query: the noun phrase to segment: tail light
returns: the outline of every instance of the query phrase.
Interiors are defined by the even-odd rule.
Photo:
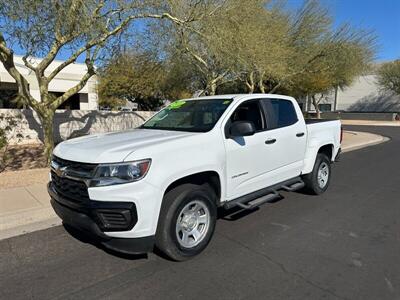
[[[343,127],[341,127],[340,132],[340,143],[342,143],[343,139]]]

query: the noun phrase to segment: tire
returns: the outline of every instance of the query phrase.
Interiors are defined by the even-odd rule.
[[[303,179],[305,183],[305,190],[312,194],[317,195],[324,193],[328,189],[330,181],[331,175],[331,163],[329,159],[326,155],[322,153],[318,153],[316,159],[312,172],[303,176]],[[321,170],[322,174],[319,173]]]
[[[202,252],[207,246],[214,232],[217,216],[216,197],[214,191],[207,185],[183,184],[167,192],[164,197],[159,218],[156,235],[156,247],[169,258],[175,261],[183,261],[191,258]]]

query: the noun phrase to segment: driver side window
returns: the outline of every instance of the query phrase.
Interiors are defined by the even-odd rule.
[[[230,118],[229,123],[232,124],[233,122],[242,121],[249,121],[253,123],[256,129],[256,131],[261,131],[265,129],[265,123],[260,105],[259,100],[250,100],[252,101],[247,101],[239,105],[233,113]]]

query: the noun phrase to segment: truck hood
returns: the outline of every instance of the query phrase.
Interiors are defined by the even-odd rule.
[[[126,131],[91,135],[68,140],[61,143],[55,148],[53,153],[58,157],[68,160],[89,163],[109,163],[122,162],[131,153],[140,148],[155,144],[163,144],[170,141],[185,138],[197,134],[188,132],[173,131],[146,129],[135,129]],[[149,153],[149,158],[151,158],[151,153]],[[144,158],[148,157],[141,157],[140,159]]]

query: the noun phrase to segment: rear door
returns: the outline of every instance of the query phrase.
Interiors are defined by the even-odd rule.
[[[298,104],[286,99],[264,99],[261,100],[266,116],[267,123],[266,140],[272,141],[270,151],[266,154],[271,165],[267,166],[270,171],[267,177],[269,183],[275,184],[300,175],[302,169],[306,146],[307,136],[306,126],[303,118],[298,117],[300,110]]]

